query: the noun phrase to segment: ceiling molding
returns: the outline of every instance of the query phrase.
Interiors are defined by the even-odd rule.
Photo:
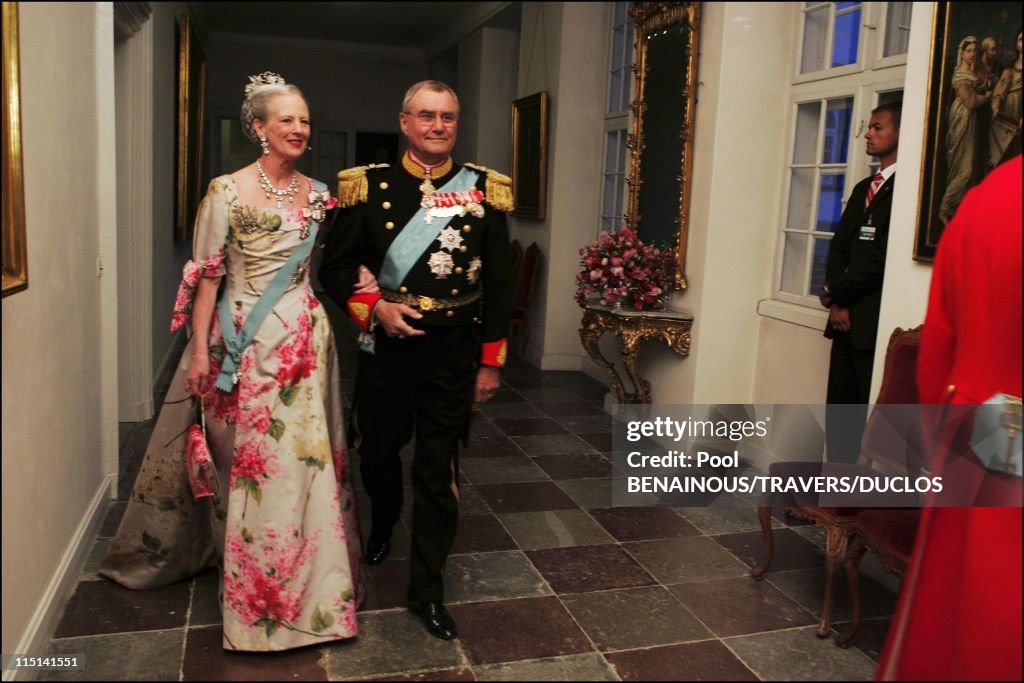
[[[425,57],[428,61],[433,59],[453,45],[463,40],[493,17],[513,3],[510,2],[475,2],[466,4],[467,11],[458,21],[451,24],[448,30],[440,31],[435,39],[426,42],[424,47]]]
[[[115,35],[119,38],[128,38],[135,34],[147,21],[152,12],[152,8],[148,2],[113,2],[114,12]]]

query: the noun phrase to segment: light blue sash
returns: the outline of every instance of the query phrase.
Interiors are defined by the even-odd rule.
[[[419,257],[437,236],[441,229],[451,222],[454,216],[442,226],[425,223],[426,210],[422,206],[402,229],[387,251],[379,278],[379,284],[386,289],[397,290]],[[436,191],[441,192],[462,192],[474,189],[478,176],[477,171],[464,167],[458,173]]]
[[[229,292],[226,286],[218,304],[218,311],[221,330],[225,345],[225,352],[216,386],[222,392],[231,392],[239,378],[242,354],[252,341],[263,321],[278,302],[294,276],[297,268],[309,255],[315,242],[319,224],[310,217],[309,222],[310,232],[275,275],[254,306],[245,320],[240,333],[236,333],[232,313]],[[325,186],[318,182],[314,186],[317,191],[322,191]]]

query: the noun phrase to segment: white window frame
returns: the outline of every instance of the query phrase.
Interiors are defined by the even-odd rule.
[[[795,20],[799,24],[790,92],[790,110],[785,157],[781,164],[780,198],[771,299],[767,301],[794,304],[796,308],[770,305],[758,308],[762,313],[801,324],[807,324],[807,315],[800,310],[810,308],[821,314],[825,313],[815,294],[809,291],[815,236],[823,237],[827,234],[816,231],[816,218],[819,207],[820,172],[816,173],[813,188],[811,213],[804,229],[796,231],[788,226],[794,147],[796,140],[798,106],[803,103],[846,97],[854,98],[842,204],[843,209],[854,186],[877,166],[874,159],[865,155],[863,137],[872,110],[877,104],[880,93],[904,89],[906,54],[882,58],[887,2],[866,2],[861,5],[862,25],[859,30],[858,64],[800,74],[805,9],[802,3],[796,7]],[[801,294],[782,291],[786,233],[799,232],[808,236],[803,262]],[[821,141],[825,132],[819,127],[815,150],[815,167],[821,167]],[[830,22],[829,33],[830,44],[834,22]]]
[[[622,188],[613,206],[619,211],[611,216],[618,218],[609,231],[617,230],[621,225],[625,210],[628,193],[628,186],[625,181],[628,176],[630,151],[626,145],[632,121],[632,113],[630,107],[633,97],[634,79],[630,68],[625,68],[626,86],[626,109],[616,112],[608,111],[612,82],[611,71],[621,65],[612,64],[614,54],[613,43],[614,38],[616,5],[624,5],[626,13],[626,26],[632,26],[632,19],[628,16],[629,2],[608,3],[606,34],[608,38],[605,65],[606,82],[604,104],[605,109],[603,131],[601,165],[601,188],[598,211],[599,221],[595,231],[595,237],[608,228],[604,223],[609,216],[604,212],[606,200],[605,192],[606,180],[609,175],[622,176]],[[623,143],[618,152],[624,160],[622,173],[607,167],[609,133],[623,131]],[[624,45],[625,66],[632,66],[635,58],[635,46],[633,42],[629,42]],[[635,42],[635,26],[632,34]]]

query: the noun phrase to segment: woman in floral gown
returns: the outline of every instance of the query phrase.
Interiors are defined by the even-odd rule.
[[[345,446],[338,362],[328,318],[308,283],[309,246],[333,202],[324,185],[294,171],[295,162],[306,149],[310,131],[308,108],[299,90],[272,73],[251,77],[241,115],[246,133],[263,148],[258,160],[247,168],[213,179],[198,212],[194,241],[194,260],[187,263],[175,307],[172,331],[190,320],[193,333],[158,420],[122,523],[102,566],[101,573],[130,588],[153,588],[190,576],[215,561],[220,568],[225,649],[248,651],[281,650],[356,636],[355,612],[362,598],[360,537]],[[183,462],[184,432],[195,416],[189,394],[203,401],[207,439],[216,469],[217,495],[193,500]],[[286,267],[293,273],[248,346],[232,355],[223,338],[220,321],[232,319],[238,332],[277,273]],[[363,280],[359,286],[372,292],[376,282]],[[222,281],[225,299],[217,304]]]

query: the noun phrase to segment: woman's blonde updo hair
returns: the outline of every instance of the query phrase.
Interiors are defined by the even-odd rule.
[[[250,83],[246,85],[245,90],[246,95],[242,103],[240,120],[246,137],[255,144],[259,144],[259,138],[253,128],[253,123],[256,119],[266,123],[267,109],[267,103],[271,97],[281,94],[295,94],[306,100],[298,87],[287,83],[280,75],[267,71],[255,76],[249,76]]]

